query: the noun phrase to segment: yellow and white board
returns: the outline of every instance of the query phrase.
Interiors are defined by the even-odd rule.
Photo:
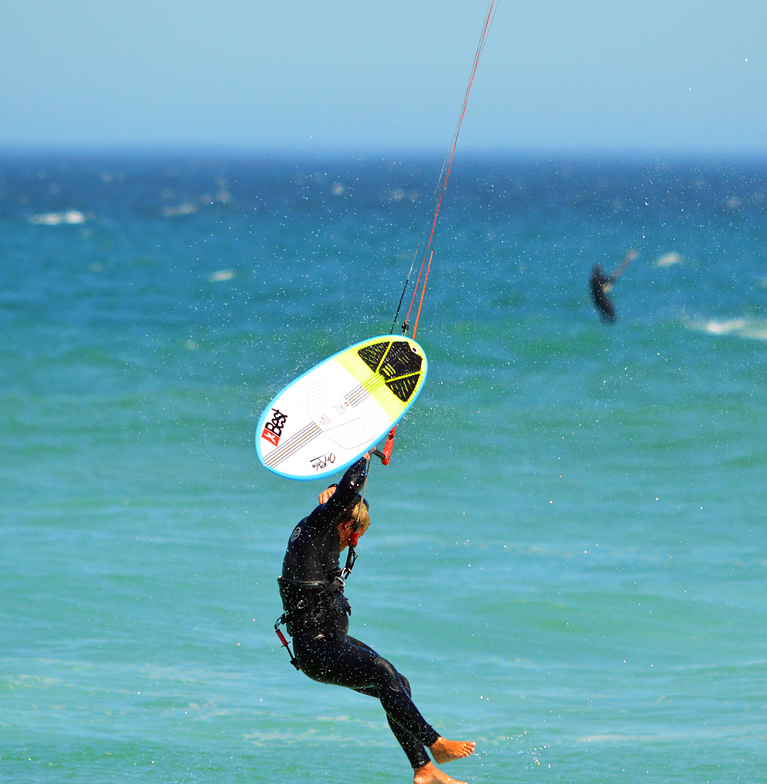
[[[277,474],[294,479],[309,480],[334,474],[350,465],[371,448],[401,419],[420,393],[427,371],[427,359],[420,345],[407,337],[387,335],[373,338],[354,345],[328,358],[305,373],[282,390],[272,401],[260,417],[255,436],[256,451],[262,464]]]

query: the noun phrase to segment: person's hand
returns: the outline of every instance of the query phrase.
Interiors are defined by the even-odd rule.
[[[335,485],[329,487],[325,490],[320,493],[318,497],[320,504],[325,504],[330,498],[334,493],[336,489]]]

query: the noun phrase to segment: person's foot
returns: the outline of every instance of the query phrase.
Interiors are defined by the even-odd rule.
[[[470,756],[474,751],[477,743],[468,741],[454,741],[448,740],[440,736],[434,744],[429,747],[435,761],[440,764]]]
[[[466,782],[456,780],[439,770],[432,762],[414,771],[414,784],[466,784]]]

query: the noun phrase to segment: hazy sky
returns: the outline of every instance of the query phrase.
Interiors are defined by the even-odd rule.
[[[264,152],[447,150],[457,120],[488,5],[485,0],[85,0],[0,0],[0,146],[215,145]],[[458,148],[466,151],[559,152],[767,153],[767,0],[499,0],[476,80]]]

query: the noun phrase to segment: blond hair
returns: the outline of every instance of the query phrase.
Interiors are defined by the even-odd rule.
[[[349,518],[352,523],[353,529],[359,533],[364,533],[370,525],[370,519],[367,504],[360,500],[357,501],[350,510]]]

